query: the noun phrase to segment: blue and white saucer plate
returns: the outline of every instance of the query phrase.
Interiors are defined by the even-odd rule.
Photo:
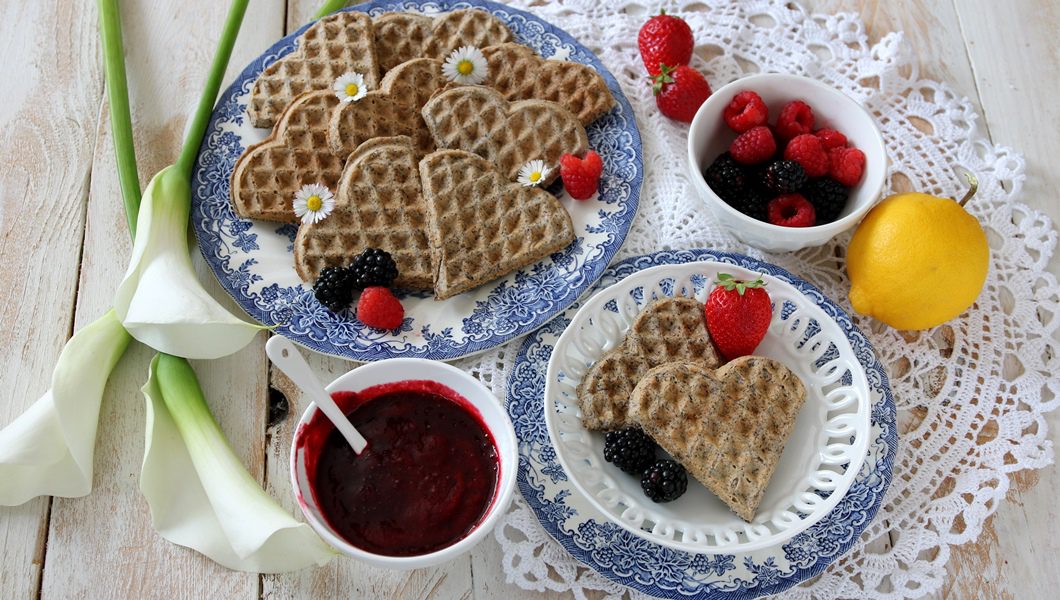
[[[865,372],[870,392],[870,433],[866,458],[848,491],[825,517],[787,541],[760,550],[727,554],[693,554],[653,543],[612,522],[576,489],[558,461],[545,424],[544,405],[546,373],[554,345],[581,305],[575,304],[524,341],[507,384],[506,402],[520,445],[518,488],[547,532],[573,556],[608,579],[650,595],[664,598],[743,599],[778,593],[817,574],[848,550],[876,515],[890,481],[897,444],[896,410],[883,365],[879,362],[869,342],[844,311],[813,286],[778,267],[745,256],[705,250],[662,251],[621,261],[606,271],[596,287],[600,290],[649,267],[707,261],[729,264],[784,280],[808,298],[842,329]]]
[[[564,191],[558,197],[573,219],[577,239],[568,248],[506,277],[440,303],[426,294],[410,294],[401,298],[407,315],[400,329],[386,333],[366,327],[348,310],[336,316],[315,300],[310,286],[301,282],[292,265],[295,226],[243,219],[234,213],[229,198],[230,178],[237,159],[246,147],[264,138],[269,131],[252,127],[246,117],[246,105],[254,80],[269,64],[296,49],[295,40],[304,28],[282,39],[250,64],[222,95],[209,124],[192,179],[192,222],[203,255],[223,287],[250,316],[312,350],[358,361],[373,361],[397,356],[449,360],[484,351],[536,329],[570,306],[599,279],[624,240],[637,210],[643,176],[641,140],[633,112],[616,79],[591,52],[565,32],[524,11],[482,0],[378,0],[350,8],[375,15],[388,11],[411,11],[432,14],[473,7],[487,10],[507,24],[519,42],[528,45],[541,55],[591,65],[604,77],[618,105],[587,128],[590,147],[599,153],[605,164],[599,196],[586,202],[573,201]]]

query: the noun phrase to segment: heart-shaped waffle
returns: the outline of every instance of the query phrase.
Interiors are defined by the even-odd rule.
[[[436,270],[435,298],[445,299],[507,274],[564,248],[575,239],[570,215],[554,196],[540,189],[512,183],[489,162],[479,156],[459,150],[440,150],[426,156],[419,163],[421,182],[428,209],[428,221],[432,260]]]
[[[553,102],[538,100],[525,100],[509,103],[498,91],[482,86],[460,86],[438,93],[425,104],[422,110],[423,118],[438,148],[463,150],[479,155],[493,163],[510,180],[515,180],[521,167],[532,160],[542,160],[551,171],[543,184],[550,182],[559,174],[558,163],[561,156],[567,153],[581,155],[589,148],[585,130],[576,116],[565,108]]]
[[[349,156],[335,195],[335,208],[329,216],[315,223],[302,225],[299,229],[294,244],[294,259],[298,274],[306,282],[314,281],[325,266],[346,266],[359,253],[369,247],[382,249],[390,253],[397,265],[399,274],[394,286],[411,289],[431,289],[433,281],[430,249],[428,245],[426,205],[422,197],[415,150],[409,137],[374,138],[362,144]]]
[[[268,66],[254,82],[247,111],[254,127],[271,127],[295,97],[304,92],[330,89],[336,79],[347,72],[360,73],[369,89],[375,89],[379,83],[379,71],[373,39],[372,20],[363,13],[351,11],[337,13],[319,20],[298,37],[296,50]]]
[[[669,363],[650,370],[638,383],[631,397],[630,416],[665,450],[745,521],[752,521],[807,395],[799,377],[778,361],[758,356],[745,356],[731,361],[715,371],[693,363]]]
[[[381,68],[385,72],[411,59],[420,57],[444,59],[454,50],[464,46],[482,47],[509,42],[514,37],[503,21],[482,10],[464,9],[450,12],[434,18],[410,13],[385,13],[374,20],[374,35],[376,51]]]
[[[487,75],[484,84],[497,90],[509,101],[536,99],[556,102],[576,115],[583,125],[587,125],[609,111],[615,105],[615,101],[603,77],[590,66],[567,61],[547,60],[539,56],[529,47],[516,43],[507,43],[483,48],[483,53],[487,60]]]
[[[427,58],[420,58],[408,61],[389,71],[383,79],[380,89],[369,92],[359,100],[341,103],[332,114],[328,131],[328,141],[334,154],[347,155],[365,141],[377,137],[404,135],[410,137],[417,152],[420,157],[434,150],[433,139],[419,111],[431,96],[449,82],[442,74],[440,61]]]
[[[630,398],[634,389],[643,376],[654,367],[674,361],[693,361],[705,367],[714,368],[722,363],[706,328],[703,305],[693,299],[685,297],[666,297],[654,301],[644,308],[632,324],[623,342],[605,354],[592,365],[579,384],[577,391],[583,425],[589,430],[608,430],[621,429],[631,425],[628,413]]]
[[[298,221],[293,209],[294,195],[306,184],[321,184],[334,191],[342,172],[346,157],[331,153],[327,143],[327,127],[332,111],[340,101],[331,90],[303,93],[290,104],[269,136],[260,142],[247,148],[236,163],[231,178],[230,195],[237,214],[245,218],[294,223]]]

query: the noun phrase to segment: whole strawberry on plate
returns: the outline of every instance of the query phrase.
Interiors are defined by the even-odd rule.
[[[687,65],[690,61],[694,46],[694,42],[691,29],[683,19],[667,14],[662,10],[660,14],[649,19],[641,28],[638,35],[638,44],[643,61],[649,74],[653,76],[660,74],[662,64],[673,66]]]
[[[765,335],[772,317],[772,305],[768,292],[764,289],[765,283],[761,278],[751,281],[737,280],[732,275],[721,273],[717,276],[716,286],[708,296],[705,306],[705,313],[707,328],[718,350],[727,361],[753,353]]]
[[[712,92],[711,87],[701,73],[689,66],[679,66],[673,68],[663,63],[660,73],[654,77],[653,90],[657,106],[662,114],[670,118],[683,122],[690,123],[699,108]]]

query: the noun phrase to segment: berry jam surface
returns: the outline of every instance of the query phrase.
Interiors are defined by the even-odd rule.
[[[445,386],[429,381],[406,381],[373,387],[358,393],[337,391],[332,396],[369,443],[367,449],[358,457],[338,431],[331,429],[314,460],[307,460],[314,496],[329,525],[346,540],[365,551],[391,556],[421,555],[444,548],[467,536],[490,509],[500,475],[496,444],[475,410],[467,401]]]

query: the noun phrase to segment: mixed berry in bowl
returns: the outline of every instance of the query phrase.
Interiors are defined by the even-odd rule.
[[[818,126],[812,106],[798,98],[785,103],[771,124],[768,106],[755,91],[745,90],[735,95],[723,110],[722,116],[727,129],[733,136],[727,151],[717,156],[703,171],[704,180],[715,194],[734,209],[757,220],[788,227],[809,227],[834,222],[845,209],[852,187],[858,184],[864,175],[866,158],[862,151],[850,145],[845,134],[832,128]]]

